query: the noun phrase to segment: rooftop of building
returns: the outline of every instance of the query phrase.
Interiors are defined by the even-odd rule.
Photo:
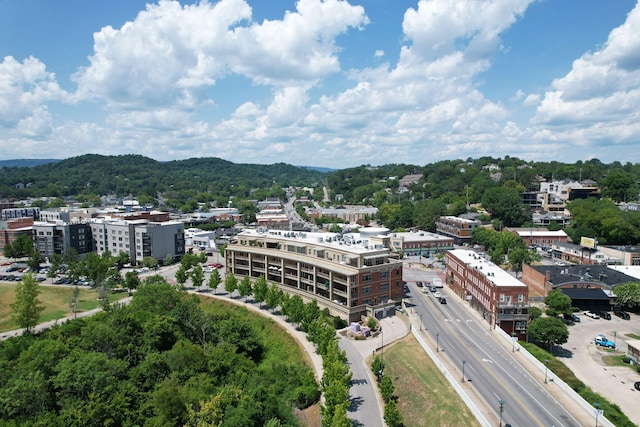
[[[432,240],[450,241],[453,239],[451,237],[420,230],[415,231],[405,232],[397,232],[391,233],[391,238],[402,238],[406,242]]]
[[[474,251],[466,249],[454,249],[449,252],[469,268],[473,268],[481,272],[493,283],[497,286],[520,287],[526,288],[528,286],[495,264],[479,255]]]
[[[568,237],[566,233],[563,230],[551,231],[545,228],[509,228],[509,230],[517,234],[522,237],[532,236],[536,237],[541,236],[564,237]]]
[[[542,265],[532,266],[533,269],[541,273],[549,276],[549,281],[555,285],[560,285],[564,283],[574,283],[578,281],[595,283],[598,282],[613,286],[632,281],[635,281],[634,277],[609,266],[605,265],[593,264],[595,265],[567,265],[563,266],[549,265]]]
[[[305,232],[274,230],[259,229],[245,229],[236,236],[240,239],[245,236],[261,237],[268,240],[279,241],[295,244],[302,244],[335,249],[356,254],[365,254],[369,253],[374,254],[382,252],[380,251],[388,252],[388,249],[381,245],[372,244],[367,235],[362,235],[359,233],[348,233],[344,234],[327,232]]]
[[[440,220],[445,220],[458,222],[463,223],[478,223],[478,221],[477,220],[456,216],[444,216],[440,217]]]

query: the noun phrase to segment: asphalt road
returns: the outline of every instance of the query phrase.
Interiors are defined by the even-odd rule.
[[[508,423],[514,426],[573,426],[577,427],[582,425],[545,390],[545,384],[534,378],[515,361],[511,353],[498,344],[491,335],[488,323],[479,322],[467,312],[468,308],[455,297],[448,297],[448,304],[440,305],[430,292],[424,293],[415,284],[415,280],[430,280],[436,273],[404,268],[404,278],[408,283],[410,301],[417,315],[421,317],[423,326],[437,343],[440,358],[448,358],[451,366],[457,367],[460,380],[468,390],[469,394],[478,394],[484,399],[497,425],[502,412],[503,425]],[[446,288],[439,291],[446,294]],[[464,368],[464,382],[462,373]]]

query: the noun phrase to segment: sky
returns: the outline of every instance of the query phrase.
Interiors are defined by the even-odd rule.
[[[63,159],[89,153],[107,155],[138,154],[162,161],[214,156],[236,163],[269,164],[282,162],[294,165],[336,168],[397,163],[424,165],[444,160],[508,156],[530,161],[556,161],[572,163],[596,158],[603,162],[640,163],[640,4],[630,0],[247,0],[145,2],[136,0],[0,0],[0,159]]]

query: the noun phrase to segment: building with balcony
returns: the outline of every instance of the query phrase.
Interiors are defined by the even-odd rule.
[[[55,254],[61,255],[70,249],[74,250],[81,256],[94,250],[90,224],[80,223],[50,222],[35,221],[32,228],[34,248],[41,256],[47,258]]]
[[[473,229],[481,225],[480,221],[452,216],[442,216],[436,222],[436,230],[437,234],[451,237],[454,239],[454,243],[458,245],[462,245],[470,243]]]
[[[349,321],[359,321],[364,316],[374,316],[381,318],[394,313],[396,304],[400,304],[404,293],[402,281],[402,261],[391,258],[389,248],[380,243],[389,240],[385,235],[389,230],[379,228],[361,229],[359,233],[341,234],[337,233],[293,232],[263,229],[245,229],[226,248],[226,273],[235,275],[240,279],[247,276],[254,280],[263,275],[269,283],[274,283],[282,290],[292,295],[299,295],[306,301],[316,300],[320,308],[328,308],[331,314]]]
[[[185,252],[185,243],[184,226],[181,222],[173,221],[153,222],[141,219],[131,221],[123,220],[105,219],[93,219],[90,224],[95,251],[100,254],[107,252],[116,257],[120,252],[128,252],[132,264],[141,263],[145,257],[151,257],[161,262],[168,257],[175,259],[181,259]]]
[[[446,252],[446,266],[445,271],[446,283],[450,286],[451,290],[467,302],[482,315],[483,319],[489,323],[490,327],[498,326],[506,332],[521,339],[525,338],[528,321],[528,287],[517,279],[494,264],[480,256],[475,251],[461,249]]]

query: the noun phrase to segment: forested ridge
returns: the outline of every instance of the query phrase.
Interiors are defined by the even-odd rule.
[[[212,192],[218,194],[232,194],[245,192],[257,188],[267,188],[275,185],[282,187],[293,185],[304,185],[318,180],[322,173],[316,171],[280,163],[269,165],[237,164],[217,158],[199,158],[162,162],[138,155],[105,156],[89,154],[32,167],[0,167],[0,197],[7,198],[48,197],[62,197],[88,193],[99,195],[136,196],[144,194],[154,198],[159,194],[169,191],[189,190],[195,192]]]
[[[142,426],[189,426],[212,425],[229,426],[298,425],[293,408],[304,408],[317,401],[320,391],[311,368],[300,361],[301,355],[292,339],[268,319],[253,315],[241,308],[226,309],[222,303],[201,302],[198,297],[178,290],[156,275],[138,289],[129,305],[112,309],[93,316],[64,323],[36,336],[28,335],[0,342],[0,425],[81,426],[93,425]]]

